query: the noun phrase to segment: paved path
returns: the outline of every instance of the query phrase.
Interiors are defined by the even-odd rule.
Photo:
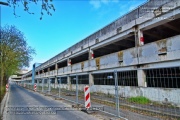
[[[96,120],[96,118],[92,116],[77,110],[72,111],[68,110],[64,111],[61,110],[56,112],[55,109],[56,106],[56,109],[67,107],[71,107],[70,105],[63,103],[60,101],[56,101],[51,98],[43,96],[43,95],[27,90],[14,84],[10,87],[9,97],[7,105],[6,110],[4,117],[5,120],[86,120]],[[52,107],[52,109],[49,108]],[[16,114],[14,112],[15,110]],[[46,115],[45,113],[46,111]]]

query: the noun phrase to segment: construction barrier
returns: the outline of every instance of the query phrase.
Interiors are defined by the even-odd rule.
[[[90,90],[89,86],[86,85],[84,88],[85,100],[85,108],[87,108],[87,109],[91,107],[90,98]]]
[[[36,91],[36,87],[37,87],[35,83],[34,85],[34,91]]]
[[[7,83],[6,86],[6,92],[8,92],[9,85]]]

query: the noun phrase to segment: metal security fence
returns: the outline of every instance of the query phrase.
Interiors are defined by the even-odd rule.
[[[156,120],[154,119],[171,120],[180,120],[180,67],[174,67],[172,68],[145,69],[140,69],[125,71],[113,71],[105,73],[97,73],[91,74],[92,76],[91,78],[89,74],[81,75],[63,76],[59,76],[56,78],[45,78],[37,81],[37,86],[38,92],[42,92],[48,95],[54,96],[56,98],[60,98],[71,101],[75,104],[85,106],[84,92],[84,88],[86,85],[90,86],[90,93],[91,107],[101,107],[104,109],[100,111],[102,111],[119,117],[123,119],[149,119]],[[31,83],[27,83],[27,88],[31,89],[33,87]]]
[[[145,70],[146,74],[147,86],[149,87],[153,87],[168,88],[180,88],[180,68],[178,67],[174,67],[176,68],[167,68],[155,69]]]
[[[178,66],[177,68],[168,68],[150,69],[142,70],[142,71],[144,78],[141,75],[141,79],[145,81],[144,86],[140,87],[135,87],[137,86],[138,82],[138,76],[136,76],[135,71],[118,72],[118,76],[119,82],[124,83],[122,82],[126,81],[126,85],[123,87],[121,83],[120,85],[119,97],[120,109],[123,110],[128,110],[128,111],[148,116],[165,120],[179,120],[180,118],[180,96],[179,81],[180,83],[179,75],[180,71]],[[131,115],[130,117],[129,114],[126,114],[125,118],[131,119]],[[132,86],[132,82],[135,86]]]

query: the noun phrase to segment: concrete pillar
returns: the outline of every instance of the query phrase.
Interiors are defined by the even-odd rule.
[[[50,68],[48,68],[47,73],[48,71],[48,75],[50,75]]]
[[[89,75],[89,86],[93,86],[94,84],[94,78],[92,74],[90,72]]]
[[[67,80],[68,90],[72,90],[71,80],[70,76],[67,76]]]
[[[95,59],[94,58],[94,51],[90,49],[89,50],[89,60]]]
[[[42,92],[44,92],[44,79],[42,79]]]
[[[54,89],[55,88],[57,88],[58,84],[58,80],[56,76],[55,79]]]
[[[55,66],[55,70],[58,70],[58,64],[56,62]]]
[[[138,86],[141,87],[147,87],[146,79],[146,75],[144,70],[140,69],[138,69],[137,72],[138,82]]]
[[[51,80],[52,79],[48,78],[48,82],[49,90],[48,90],[50,93],[51,89]]]
[[[37,79],[37,91],[39,91],[39,88],[38,90],[39,86],[39,79]]]
[[[144,45],[144,39],[142,30],[138,30],[138,46],[140,46]]]
[[[54,75],[58,75],[58,64],[56,62],[55,67],[56,74]]]
[[[72,59],[68,58],[67,63],[68,66],[72,65],[71,64],[71,60]]]

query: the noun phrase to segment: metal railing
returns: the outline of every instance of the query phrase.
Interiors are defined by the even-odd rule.
[[[167,119],[180,120],[180,67],[174,67],[172,68],[168,68],[146,69],[140,69],[128,71],[113,71],[106,73],[93,74],[94,81],[94,85],[90,86],[91,107],[103,107],[103,112],[109,113],[122,118],[131,119],[141,119],[142,116],[145,119],[151,117],[154,119]],[[40,83],[36,83],[37,85],[37,91],[48,95],[63,99],[68,100],[77,104],[84,105],[84,87],[89,84],[90,79],[88,75],[76,75],[72,76],[67,76],[67,78],[63,77],[58,77],[57,82],[51,83],[51,79],[44,80]],[[144,80],[144,86],[138,86],[140,79]],[[33,87],[30,83],[26,88],[32,89]],[[143,73],[145,77],[138,75],[139,71]]]

